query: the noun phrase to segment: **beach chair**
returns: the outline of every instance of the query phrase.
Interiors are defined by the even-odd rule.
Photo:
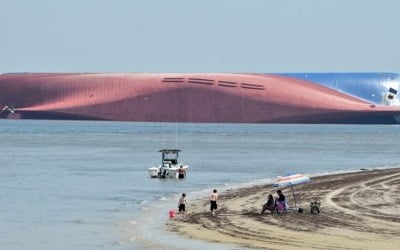
[[[281,213],[286,213],[287,211],[287,207],[288,207],[286,202],[276,202],[276,211],[279,215]]]

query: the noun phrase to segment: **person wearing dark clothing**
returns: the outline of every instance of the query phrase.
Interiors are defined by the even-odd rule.
[[[164,166],[163,165],[160,169],[160,173],[159,174],[161,178],[166,178],[167,172],[167,168]]]
[[[276,206],[277,212],[286,212],[287,208],[287,203],[286,198],[283,194],[281,190],[277,190],[278,198],[276,200]]]
[[[278,197],[277,201],[280,202],[286,202],[286,199],[281,190],[279,190],[277,191]]]
[[[184,215],[186,208],[187,201],[186,200],[186,195],[187,194],[183,193],[178,202],[178,207],[180,214],[181,212],[183,216]]]
[[[184,169],[182,165],[181,165],[179,169],[178,170],[178,178],[181,179],[185,178],[186,174],[186,170]]]
[[[215,214],[215,210],[217,210],[217,206],[218,194],[216,189],[215,188],[210,196],[210,210],[211,210],[213,217]]]
[[[261,213],[262,214],[267,210],[268,210],[272,213],[275,209],[275,201],[272,195],[270,195],[272,194],[268,195],[268,199],[266,203],[263,206]]]

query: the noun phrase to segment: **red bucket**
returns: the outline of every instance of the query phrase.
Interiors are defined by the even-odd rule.
[[[175,210],[170,210],[169,213],[169,217],[170,219],[175,218],[176,214]]]

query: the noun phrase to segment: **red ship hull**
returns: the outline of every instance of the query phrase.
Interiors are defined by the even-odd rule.
[[[177,74],[135,73],[119,74],[115,73],[97,74],[6,74],[0,75],[0,108],[4,111],[1,115],[6,118],[35,119],[78,119],[157,122],[213,122],[236,123],[399,123],[396,119],[400,111],[398,106],[375,105],[371,103],[317,84],[284,76],[261,74],[230,74],[226,73],[192,74]],[[12,105],[12,112],[6,112],[4,107]]]

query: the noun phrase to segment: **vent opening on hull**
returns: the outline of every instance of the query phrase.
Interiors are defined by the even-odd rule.
[[[388,92],[385,94],[384,99],[384,103],[387,105],[393,105],[395,101],[398,91],[399,90],[397,90],[393,88],[389,88]]]
[[[237,84],[237,82],[225,81],[217,81],[220,83],[217,85],[225,87],[237,87],[238,82]]]
[[[191,80],[199,81],[214,82],[214,80],[210,79],[195,78],[189,78],[189,82]]]
[[[163,78],[162,82],[177,82],[181,83],[184,82],[184,78]]]
[[[237,82],[227,81],[219,81],[220,83],[227,84],[237,85]]]
[[[231,81],[219,80],[208,79],[200,78],[186,78],[188,79],[182,78],[176,78],[170,77],[172,78],[164,78],[163,77],[162,82],[169,83],[183,83],[185,82],[197,84],[212,85],[213,85],[216,81],[218,86],[225,87],[234,88],[239,86],[244,89],[261,90],[265,90],[265,89],[264,85],[247,83],[240,83]]]
[[[195,78],[189,78],[188,81],[189,83],[204,84],[208,85],[212,85],[214,84],[214,80],[209,79]]]
[[[262,85],[257,84],[241,83],[241,87],[243,88],[252,89],[260,90],[264,90],[266,88]]]
[[[392,100],[394,99],[394,98],[397,94],[397,90],[396,90],[392,88],[390,88],[388,92],[390,92],[388,94],[388,98]]]
[[[234,85],[224,84],[218,84],[218,86],[226,87],[230,87],[233,88],[238,87]]]

